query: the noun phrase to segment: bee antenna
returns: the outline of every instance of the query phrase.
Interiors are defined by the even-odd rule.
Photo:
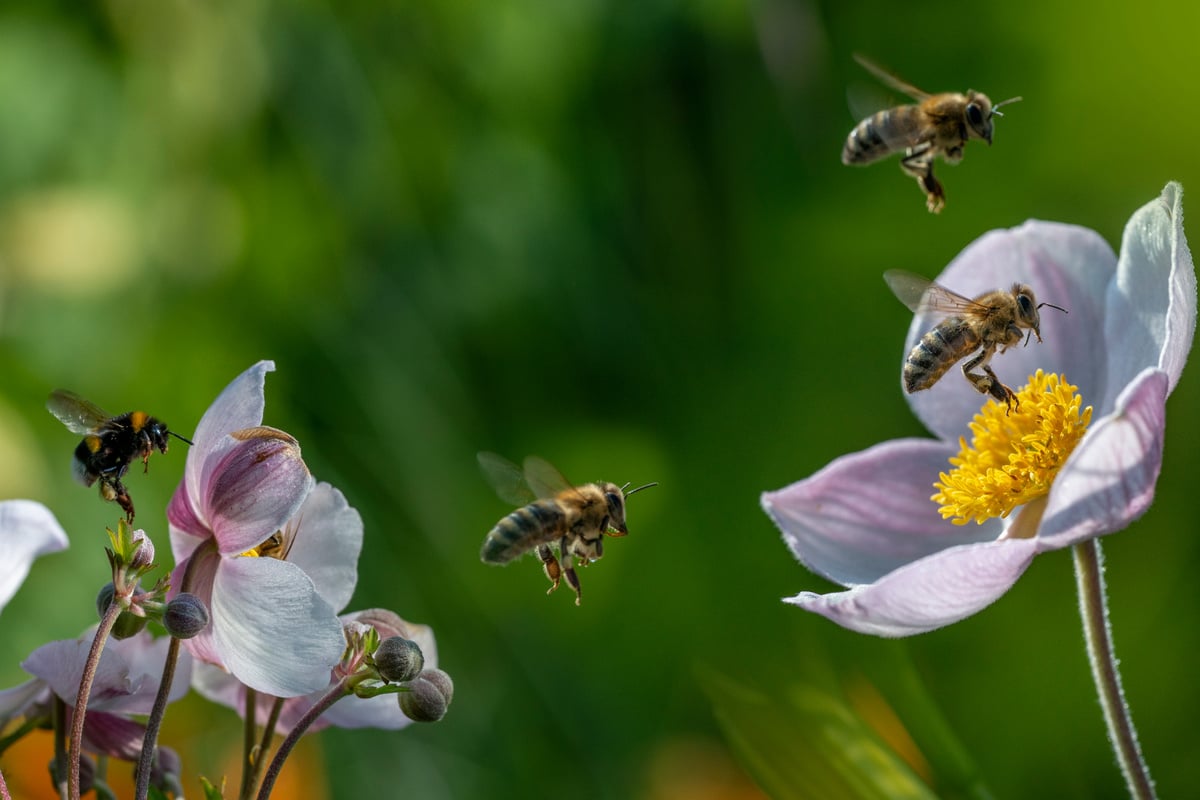
[[[1022,101],[1024,97],[1017,96],[993,105],[991,115],[1003,117],[1005,115],[997,110],[1005,105],[1017,102]]]
[[[1069,314],[1069,313],[1066,309],[1054,304],[1046,302],[1042,302],[1036,307],[1039,309],[1044,306],[1048,306],[1064,313]]]
[[[624,487],[622,487],[622,491],[625,497],[628,497],[635,493],[640,491],[644,489],[650,488],[658,485],[658,482],[651,482],[636,488],[627,492],[624,491]],[[629,486],[629,483],[626,483],[625,486]]]
[[[168,434],[182,441],[190,446],[195,445],[192,441],[178,434],[173,431],[168,431]]]

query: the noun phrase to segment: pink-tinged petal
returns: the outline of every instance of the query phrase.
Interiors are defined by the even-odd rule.
[[[4,727],[8,721],[19,715],[25,715],[33,705],[48,702],[50,697],[50,689],[44,680],[34,678],[26,682],[0,692],[0,728]]]
[[[360,623],[373,627],[382,639],[397,636],[414,641],[421,649],[426,668],[437,668],[437,650],[432,628],[427,625],[408,622],[390,610],[384,609],[366,609],[341,616],[343,621]]]
[[[109,639],[102,653],[88,701],[88,709],[129,714],[146,714],[151,710],[169,645],[167,636],[156,639],[145,632],[123,640]],[[84,665],[95,634],[94,628],[76,639],[51,642],[36,649],[21,665],[23,669],[46,682],[53,692],[69,704],[75,703]],[[191,658],[181,653],[169,699],[175,701],[186,693],[190,680]]]
[[[240,375],[227,386],[203,415],[192,437],[193,446],[189,450],[185,471],[185,479],[188,483],[188,493],[194,498],[199,497],[199,466],[225,436],[235,431],[261,425],[265,406],[265,375],[275,369],[274,361],[263,360],[259,362]]]
[[[89,710],[84,723],[84,750],[127,761],[137,761],[140,756],[146,730],[145,726],[128,718],[110,713]]]
[[[1182,227],[1182,190],[1177,183],[1169,183],[1160,197],[1135,212],[1125,228],[1116,278],[1110,286],[1104,350],[1109,356],[1108,392],[1096,411],[1106,415],[1119,392],[1147,367],[1157,367],[1168,373],[1170,389],[1174,388],[1191,348],[1196,320],[1196,280],[1193,262]]]
[[[346,697],[336,703],[321,716],[327,725],[346,729],[371,728],[386,730],[397,730],[405,727],[413,722],[400,710],[397,694],[386,694],[370,698]]]
[[[222,563],[221,558],[212,546],[204,550],[193,552],[189,559],[178,564],[171,574],[171,589],[169,594],[172,598],[182,591],[188,591],[195,595],[209,607],[211,616],[213,587],[216,579],[216,574]],[[207,663],[222,664],[221,656],[213,639],[213,627],[211,623],[207,628],[195,636],[184,641],[184,645],[194,658]],[[185,586],[183,581],[185,574],[190,572],[190,583]]]
[[[1029,284],[1038,300],[1067,308],[1068,315],[1047,307],[1040,309],[1042,344],[1035,339],[993,357],[992,365],[1001,380],[1016,390],[1039,368],[1065,375],[1088,398],[1100,397],[1105,385],[1106,366],[1103,351],[1093,345],[1102,336],[1106,288],[1118,264],[1110,246],[1096,233],[1083,227],[1031,220],[1018,228],[988,232],[967,247],[935,280],[963,296],[974,297],[993,289],[1008,289],[1016,282]],[[962,376],[960,362],[932,387],[908,396],[915,415],[941,439],[956,441],[985,399]],[[944,312],[915,314],[900,355],[900,366],[917,341],[947,316]]]
[[[1005,593],[1025,571],[1036,553],[1036,539],[1007,539],[950,548],[903,566],[873,583],[826,595],[804,592],[785,601],[823,616],[852,631],[888,637],[900,637],[931,631],[963,619],[985,608]]]
[[[51,511],[40,503],[28,500],[8,500],[0,503],[0,611],[16,592],[27,576],[33,561],[39,556],[65,549],[68,545],[67,535]]]
[[[283,527],[302,505],[313,485],[313,480],[301,457],[299,444],[290,435],[269,427],[259,427],[235,432],[230,438],[237,442],[224,453],[212,470],[210,479],[201,484],[204,514],[223,555],[235,555],[253,549]]]
[[[273,558],[225,558],[216,574],[211,608],[213,636],[218,651],[224,655],[224,666],[237,678],[251,688],[279,697],[292,697],[316,691],[328,685],[332,668],[339,662],[345,646],[341,623],[329,605],[316,592],[311,580],[295,565]]]
[[[291,546],[286,559],[299,566],[312,580],[318,592],[338,612],[348,604],[356,586],[357,564],[363,541],[363,523],[357,511],[349,506],[343,494],[329,484],[321,482],[314,488],[295,517],[286,524],[285,537],[291,537]]]
[[[1153,499],[1162,459],[1165,424],[1165,403],[1169,388],[1169,375],[1157,369],[1147,369],[1118,398],[1113,413],[1095,422],[1063,466],[1050,492],[1038,538],[1041,551],[1060,549],[1088,538],[1121,530],[1146,511]]]
[[[997,539],[1003,530],[999,519],[980,525],[956,526],[942,519],[930,497],[939,473],[949,468],[948,460],[958,449],[946,443],[920,439],[905,439],[885,443],[864,451],[839,458],[811,477],[778,491],[763,494],[762,507],[780,529],[795,557],[811,570],[845,586],[871,582],[905,564],[952,546]]]

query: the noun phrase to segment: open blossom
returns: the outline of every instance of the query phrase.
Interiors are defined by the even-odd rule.
[[[336,611],[345,605],[353,591],[362,539],[362,521],[337,490],[325,484],[316,487],[301,457],[298,443],[285,432],[262,426],[265,374],[275,368],[271,362],[260,362],[233,381],[206,412],[195,433],[182,480],[168,508],[172,546],[177,565],[172,577],[172,592],[191,591],[208,606],[212,625],[185,644],[197,659],[222,667],[243,683],[266,694],[285,697],[304,695],[327,685],[329,671],[339,662],[345,644]]]
[[[343,698],[323,713],[309,729],[310,734],[325,727],[399,729],[411,724],[412,720],[402,712],[394,694],[384,694],[375,697],[363,698],[351,695]],[[394,613],[383,609],[370,609],[341,616],[349,634],[369,626],[375,628],[381,640],[397,636],[414,642],[419,646],[426,669],[435,669],[438,663],[436,643],[430,626],[407,622]],[[245,688],[225,672],[198,664],[193,685],[199,693],[213,701],[228,706],[243,715],[245,707]],[[285,702],[276,727],[278,732],[287,733],[324,694],[327,686],[307,696],[291,698]],[[332,686],[360,665],[342,663],[327,676],[327,685]],[[266,722],[271,702],[269,698],[259,698],[255,720],[261,725]]]
[[[0,502],[0,612],[14,595],[28,574],[33,560],[40,556],[65,549],[68,545],[67,535],[50,510],[40,503],[28,500],[10,500]]]
[[[992,400],[980,410],[981,398],[954,368],[932,388],[907,396],[915,413],[939,439],[900,439],[840,458],[805,480],[762,496],[763,507],[779,527],[792,553],[807,567],[848,589],[824,595],[805,591],[787,600],[856,631],[898,637],[931,630],[965,618],[995,601],[1014,584],[1036,555],[1125,528],[1150,506],[1161,465],[1167,397],[1177,383],[1191,347],[1196,317],[1196,278],[1182,226],[1181,188],[1169,183],[1160,197],[1137,211],[1126,225],[1119,259],[1096,233],[1078,226],[1032,221],[1012,230],[990,232],[972,244],[935,280],[968,297],[1018,281],[1032,286],[1040,298],[1069,309],[1069,315],[1047,312],[1041,318],[1044,343],[1013,348],[991,361],[1000,378],[1015,388],[1029,381],[1012,413]],[[935,315],[918,314],[909,330],[904,354],[939,320]]]
[[[143,632],[126,639],[110,639],[101,654],[92,689],[88,697],[88,711],[84,728],[85,750],[127,760],[136,760],[142,747],[145,726],[131,719],[131,715],[144,715],[150,712],[161,678],[169,644],[168,637],[153,638],[149,633]],[[58,696],[70,708],[75,703],[84,668],[95,634],[94,627],[78,638],[51,642],[36,648],[20,666],[35,678],[0,693],[0,726],[17,716],[30,716],[45,713],[51,694]],[[169,698],[170,702],[181,699],[188,691],[193,662],[188,654],[181,652]]]

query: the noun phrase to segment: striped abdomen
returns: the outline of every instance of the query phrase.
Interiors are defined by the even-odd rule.
[[[906,391],[910,393],[928,388],[935,383],[959,360],[979,347],[981,339],[962,317],[952,317],[945,320],[923,336],[913,348],[906,359],[903,370],[903,380]]]
[[[881,159],[892,153],[916,145],[920,137],[921,109],[913,104],[880,111],[864,119],[850,132],[843,147],[842,160],[844,164],[867,164]]]
[[[553,499],[543,499],[514,511],[499,521],[486,537],[481,550],[481,561],[495,564],[506,563],[538,545],[549,542],[561,536],[565,531],[565,514],[557,501]]]

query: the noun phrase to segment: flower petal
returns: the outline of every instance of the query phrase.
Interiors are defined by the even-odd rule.
[[[46,682],[38,678],[34,678],[8,689],[0,691],[0,728],[6,727],[9,721],[19,715],[27,715],[33,705],[40,703],[48,703],[50,696],[50,691]]]
[[[193,446],[189,450],[185,468],[185,481],[189,495],[197,500],[200,496],[199,489],[200,468],[211,452],[226,435],[235,431],[261,425],[265,406],[265,375],[275,369],[274,361],[265,360],[257,363],[232,381],[215,400],[202,417],[192,437]]]
[[[845,586],[871,582],[907,563],[955,545],[998,539],[1003,522],[995,519],[982,525],[957,526],[942,519],[931,499],[933,484],[958,449],[946,443],[919,439],[890,441],[867,450],[839,458],[805,480],[762,496],[762,507],[780,529],[795,557],[811,570]]]
[[[239,554],[257,546],[285,525],[301,506],[312,488],[313,480],[301,457],[299,445],[290,435],[269,427],[259,427],[235,432],[228,438],[236,442],[221,457],[201,484],[203,516],[207,519],[223,555]]]
[[[1110,360],[1106,401],[1097,411],[1107,415],[1116,397],[1145,367],[1157,367],[1168,373],[1170,390],[1174,388],[1191,348],[1196,320],[1196,278],[1193,262],[1182,227],[1181,187],[1176,183],[1169,183],[1160,197],[1135,212],[1125,227],[1117,274],[1109,289],[1109,307],[1105,328],[1106,351]]]
[[[1147,510],[1152,501],[1161,465],[1165,424],[1165,403],[1170,381],[1168,374],[1156,369],[1147,369],[1118,398],[1113,413],[1095,422],[1062,468],[1051,490],[1038,536],[1039,551],[1061,549],[1084,539],[1121,530]]]
[[[938,283],[969,298],[997,288],[1007,289],[1015,282],[1029,284],[1040,302],[1053,303],[1068,309],[1068,315],[1047,307],[1040,311],[1042,342],[1034,340],[995,356],[991,364],[1002,381],[1017,390],[1038,368],[1061,374],[1077,386],[1087,401],[1100,397],[1105,385],[1105,357],[1094,344],[1102,337],[1106,287],[1118,264],[1111,248],[1096,232],[1078,226],[1031,220],[1016,228],[986,233],[970,245],[935,279]],[[963,378],[958,364],[931,388],[909,395],[910,406],[926,426],[942,439],[956,442],[985,399]],[[904,359],[918,340],[947,316],[943,311],[915,315],[907,335],[903,355]]]
[[[0,503],[0,612],[17,591],[27,576],[33,561],[39,556],[65,549],[68,545],[67,535],[51,511],[41,503],[28,500],[8,500]]]
[[[934,630],[965,618],[985,608],[1006,592],[1024,572],[1036,553],[1036,539],[1007,539],[953,547],[901,567],[872,584],[853,587],[847,591],[823,595],[805,591],[785,601],[823,616],[852,631],[888,637],[901,637]]]
[[[171,589],[169,594],[172,598],[182,591],[188,591],[195,595],[209,608],[211,617],[213,588],[216,577],[216,573],[222,562],[213,544],[204,550],[192,552],[188,559],[177,564],[171,575]],[[212,664],[223,664],[222,657],[213,638],[213,626],[211,622],[208,627],[195,636],[184,641],[184,646],[195,659]],[[190,583],[184,585],[185,574],[190,578]]]
[[[343,494],[329,484],[322,482],[313,489],[295,517],[288,522],[285,534],[292,542],[287,559],[301,568],[312,580],[319,594],[338,612],[345,607],[353,594],[357,579],[357,563],[363,543],[363,522],[357,511],[349,506]]]
[[[318,691],[329,684],[332,667],[339,663],[345,644],[341,623],[329,605],[317,594],[310,579],[295,565],[272,558],[247,558],[225,558],[216,574],[211,609],[214,640],[226,668],[248,687],[279,697],[292,697]]]

